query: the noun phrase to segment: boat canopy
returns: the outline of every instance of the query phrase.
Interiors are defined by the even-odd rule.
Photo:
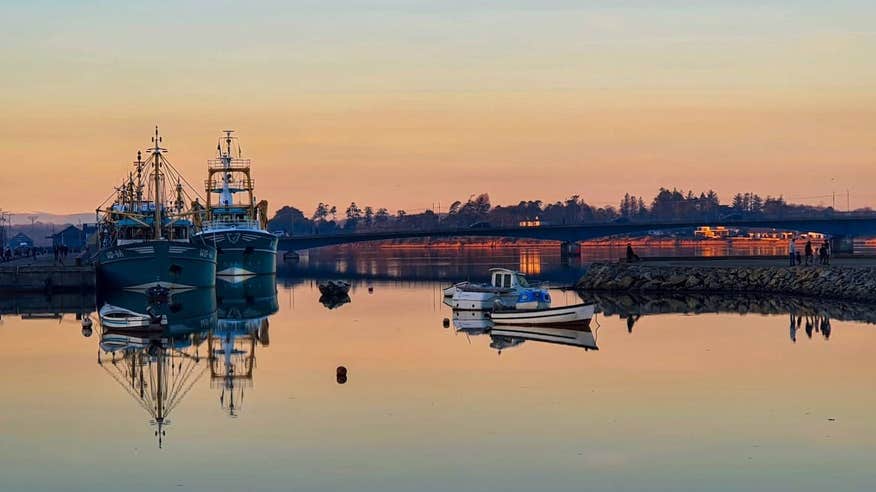
[[[518,287],[528,288],[529,284],[524,275],[520,272],[503,268],[493,268],[489,270],[491,274],[491,282],[494,287],[514,288]]]

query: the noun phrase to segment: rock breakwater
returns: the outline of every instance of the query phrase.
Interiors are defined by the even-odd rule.
[[[695,292],[724,293],[763,293],[851,300],[862,302],[876,302],[876,267],[815,267],[811,266],[785,267],[773,267],[741,266],[737,267],[675,266],[617,263],[594,263],[576,284],[576,289],[589,291],[632,292]]]

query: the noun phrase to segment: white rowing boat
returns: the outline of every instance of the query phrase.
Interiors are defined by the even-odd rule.
[[[140,313],[118,306],[113,305],[106,303],[99,311],[99,317],[101,325],[105,328],[112,328],[121,329],[150,327],[154,324],[167,325],[167,315],[153,316],[147,313]]]
[[[503,311],[494,311],[489,315],[495,324],[510,325],[522,325],[526,326],[541,325],[558,325],[579,322],[591,319],[595,311],[595,304],[578,304],[576,305],[544,309],[518,309]]]

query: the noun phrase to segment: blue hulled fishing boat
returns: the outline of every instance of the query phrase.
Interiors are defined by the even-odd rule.
[[[195,201],[190,208],[186,206],[188,197],[182,185],[183,179],[165,157],[166,150],[160,146],[162,140],[156,127],[153,145],[149,150],[149,157],[145,162],[140,151],[135,162],[136,174],[131,173],[113,195],[111,205],[98,209],[98,251],[95,258],[98,282],[101,288],[119,288],[144,292],[154,286],[177,290],[215,286],[216,268],[216,249],[199,241],[193,241],[193,223],[204,211]]]
[[[216,247],[217,253],[217,274],[221,276],[260,275],[272,275],[276,273],[278,238],[266,230],[267,220],[267,201],[256,202],[254,195],[254,181],[251,176],[251,160],[241,158],[240,146],[232,130],[226,130],[217,147],[217,158],[208,161],[208,177],[206,181],[207,202],[206,219],[195,238],[203,244]]]

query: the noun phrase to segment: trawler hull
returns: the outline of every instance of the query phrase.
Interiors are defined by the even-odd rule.
[[[145,241],[111,247],[103,249],[97,254],[96,269],[98,283],[101,288],[117,288],[140,291],[158,285],[174,290],[215,287],[216,277],[216,248],[201,244],[159,240],[155,241]]]
[[[264,230],[208,230],[195,235],[194,240],[208,246],[215,246],[217,253],[217,276],[264,275],[272,275],[276,273],[278,238],[274,235]]]

